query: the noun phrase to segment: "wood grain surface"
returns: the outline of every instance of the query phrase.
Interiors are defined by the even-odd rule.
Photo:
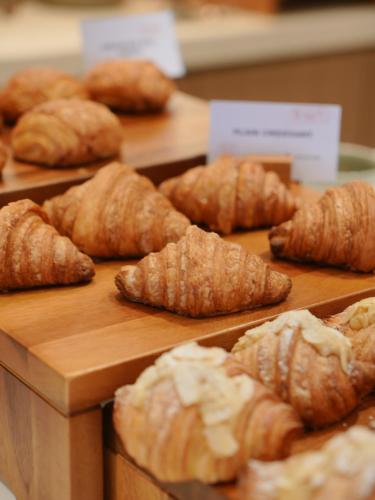
[[[0,367],[0,478],[12,491],[18,500],[103,500],[102,451],[102,418],[100,408],[68,418],[61,415],[42,399],[36,395],[4,368]]]
[[[160,482],[136,465],[126,453],[114,431],[109,417],[110,413],[110,406],[106,418],[106,438],[105,442],[106,450],[105,458],[106,480],[106,488],[110,493],[108,500],[157,500],[161,499],[190,500],[202,499],[207,500],[241,500],[241,496],[235,482],[214,486],[205,485],[197,481],[169,484]],[[372,426],[375,421],[375,395],[371,395],[365,399],[358,409],[354,411],[346,418],[337,424],[328,427],[320,431],[308,432],[294,442],[291,451],[292,455],[306,451],[318,450],[331,438],[347,430],[352,425]]]
[[[121,297],[114,285],[114,276],[124,263],[117,261],[108,261],[96,264],[97,275],[92,283],[79,286],[55,287],[4,294],[0,296],[0,363],[15,374],[62,413],[67,415],[90,408],[112,397],[116,388],[133,380],[156,356],[178,344],[191,340],[198,340],[207,345],[220,345],[228,349],[247,328],[287,310],[299,308],[309,308],[319,315],[326,315],[337,312],[356,300],[375,294],[375,277],[371,274],[356,274],[337,269],[295,264],[284,261],[272,261],[272,267],[289,275],[293,282],[293,288],[287,300],[277,305],[260,308],[256,310],[207,319],[190,319],[165,311],[127,301]],[[270,262],[267,230],[250,232],[239,232],[226,238],[240,244]],[[312,195],[301,188],[295,187],[300,194]]]

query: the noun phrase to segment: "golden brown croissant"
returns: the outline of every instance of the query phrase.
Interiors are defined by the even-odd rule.
[[[355,181],[336,188],[329,189],[316,204],[303,207],[297,211],[292,219],[271,230],[269,237],[272,251],[274,255],[300,261],[315,262],[348,268],[357,271],[369,272],[375,270],[375,192],[371,186],[363,182]]]
[[[114,425],[129,455],[140,465],[148,469],[157,479],[165,481],[176,481],[196,479],[209,483],[233,479],[249,457],[270,460],[285,456],[293,440],[301,431],[302,426],[294,410],[263,386],[249,377],[245,368],[221,348],[203,348],[192,342],[178,347],[163,355],[140,375],[135,384],[123,387],[116,392],[114,411]]]
[[[359,360],[370,363],[375,364],[375,297],[370,297],[355,303],[347,308],[342,312],[327,319],[326,324],[339,330],[350,339],[355,357]]]
[[[291,280],[285,275],[274,271],[257,255],[250,254],[240,245],[224,241],[217,234],[204,232],[194,225],[186,230],[186,235],[175,244],[169,244],[159,253],[150,254],[134,266],[128,265],[123,267],[115,279],[117,287],[125,297],[131,300],[165,308],[171,311],[195,317],[202,317],[235,312],[282,301],[286,298],[291,288]]]
[[[45,285],[66,284],[88,281],[94,276],[95,272],[93,263],[89,257],[79,252],[72,242],[67,238],[59,235],[55,229],[48,223],[48,217],[39,206],[29,200],[20,200],[3,207],[0,211],[0,290],[27,288]]]
[[[88,96],[83,84],[73,77],[59,70],[45,67],[32,67],[17,72],[8,82],[1,96],[2,105],[1,106],[5,117],[7,121],[15,121],[23,114],[28,111],[34,106],[50,100],[64,98],[77,98],[86,99]]]
[[[290,218],[297,208],[297,200],[274,172],[265,172],[261,165],[255,164],[248,160],[229,156],[221,156],[211,165],[192,168],[180,176],[164,181],[160,186],[160,191],[169,198],[175,207],[196,223],[205,223],[213,230],[226,234],[230,234],[235,227],[250,228],[278,224]]]
[[[109,109],[98,103],[74,99],[62,99],[47,102],[35,107],[20,118],[12,133],[12,146],[15,157],[21,160],[52,166],[65,166],[83,163],[115,156],[119,150],[123,133],[120,121]]]
[[[360,426],[354,426],[347,431],[332,438],[318,451],[306,452],[291,457],[283,461],[268,463],[255,460],[250,460],[240,482],[241,488],[241,499],[246,500],[375,500],[375,433],[367,428]]]
[[[123,111],[139,112],[142,111],[158,111],[165,107],[168,100],[175,89],[175,84],[158,69],[152,62],[140,60],[109,60],[96,64],[87,75],[85,81],[86,86],[92,98],[107,105],[112,108]]]
[[[355,357],[350,340],[337,330],[329,327],[306,310],[285,312],[274,320],[247,331],[239,340],[232,350],[233,355],[248,368],[251,375],[292,405],[305,422],[314,426],[320,426],[340,420],[358,405],[362,397],[370,392],[375,387],[375,367],[373,363],[363,362]]]
[[[8,157],[8,152],[6,147],[3,141],[0,138],[0,174],[1,176],[1,172],[5,165],[7,161]]]
[[[102,168],[93,178],[81,185],[70,188],[66,193],[45,202],[44,207],[52,223],[60,233],[69,236],[81,250],[90,255],[102,257],[116,257],[137,256],[160,250],[170,241],[176,241],[183,235],[190,224],[187,218],[175,210],[169,201],[158,192],[150,180],[138,174],[131,167],[114,162]]]

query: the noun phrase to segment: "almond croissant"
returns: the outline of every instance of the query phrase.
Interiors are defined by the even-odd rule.
[[[331,317],[326,320],[326,324],[332,327],[336,328],[349,338],[352,344],[352,349],[356,358],[362,361],[375,364],[375,297],[369,297],[353,304],[340,313]]]
[[[235,227],[250,228],[275,225],[289,219],[297,208],[297,200],[274,172],[265,172],[262,166],[247,160],[229,156],[221,156],[211,165],[192,168],[180,176],[164,181],[160,186],[160,191],[170,199],[174,206],[194,222],[207,224],[212,230],[225,234],[230,234]]]
[[[135,112],[154,111],[158,111],[164,108],[175,88],[173,81],[163,74],[156,65],[151,62],[142,60],[118,60],[99,61],[90,71],[85,79],[86,86],[92,98],[116,110]]]
[[[123,295],[130,300],[165,308],[171,311],[195,317],[202,317],[230,313],[279,302],[286,298],[291,288],[291,280],[285,275],[274,271],[259,257],[249,253],[240,245],[224,241],[217,234],[204,232],[194,225],[186,230],[186,235],[176,243],[169,244],[159,253],[150,254],[134,266],[128,265],[123,267],[115,279],[117,286]]]
[[[89,255],[101,257],[116,257],[137,256],[160,250],[170,241],[176,241],[183,235],[190,224],[187,218],[175,210],[167,199],[158,192],[150,180],[138,174],[129,166],[114,162],[100,169],[94,177],[81,185],[72,187],[64,194],[46,201],[43,206],[52,223],[60,233],[69,236],[80,249]]]
[[[72,242],[67,238],[59,235],[55,229],[48,223],[48,218],[41,208],[30,200],[22,200],[7,205],[0,210],[0,289],[4,290],[35,287],[44,285],[67,284],[88,281],[92,278],[95,272],[93,263],[89,257],[79,252]]]
[[[203,348],[193,342],[178,347],[163,355],[140,375],[135,384],[121,388],[116,393],[114,409],[114,424],[128,454],[140,465],[148,470],[161,481],[178,481],[196,479],[209,483],[233,479],[250,456],[270,461],[285,456],[293,440],[301,431],[302,425],[293,409],[270,391],[249,377],[245,368],[221,348]]]
[[[51,166],[68,166],[117,156],[122,140],[123,131],[119,119],[106,107],[98,103],[74,99],[61,99],[43,103],[33,108],[19,119],[12,133],[11,139],[12,147],[15,157],[21,160]]]
[[[292,405],[304,421],[313,426],[320,426],[338,421],[358,405],[362,397],[371,392],[375,385],[375,365],[356,358],[352,348],[351,341],[337,330],[329,327],[306,310],[284,312],[278,318],[248,331],[239,340],[232,350],[233,355],[248,368],[251,375]]]
[[[375,500],[375,433],[365,427],[359,426],[354,426],[347,431],[332,438],[318,451],[306,452],[291,457],[286,460],[270,463],[261,462],[256,460],[250,460],[240,482],[240,498],[244,500]]]
[[[277,256],[299,261],[315,262],[348,268],[355,271],[369,272],[375,270],[375,193],[372,187],[364,182],[355,181],[336,188],[329,189],[316,204],[303,207],[297,211],[292,220],[286,222],[272,229],[269,236],[272,252]]]

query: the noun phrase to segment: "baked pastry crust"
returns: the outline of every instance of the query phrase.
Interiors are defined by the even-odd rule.
[[[241,337],[232,350],[233,355],[248,368],[251,375],[276,393],[284,400],[292,405],[304,421],[312,426],[321,426],[338,421],[353,410],[360,402],[362,397],[371,392],[375,385],[375,364],[356,358],[351,341],[336,329],[329,327],[306,310],[285,312],[274,320],[249,330]]]
[[[122,139],[123,133],[120,121],[109,109],[98,103],[74,99],[66,99],[47,102],[35,107],[21,117],[12,132],[11,138],[13,151],[16,158],[29,162],[47,165],[51,167],[58,166],[69,166],[112,157],[118,154]]]
[[[271,230],[269,237],[272,252],[275,256],[299,261],[316,262],[347,268],[356,271],[369,272],[375,270],[375,190],[366,182],[354,181],[340,187],[329,189],[317,203],[303,207],[297,211],[292,219]]]
[[[68,238],[59,235],[55,229],[49,224],[48,217],[40,207],[30,200],[21,200],[10,204],[0,209],[0,289],[4,290],[36,287],[46,285],[67,284],[88,281],[94,276],[95,272],[93,263],[89,257],[81,253]]]
[[[12,122],[16,120],[23,114],[35,106],[47,101],[64,98],[73,98],[88,99],[88,94],[81,82],[72,76],[62,71],[53,68],[43,67],[31,67],[22,70],[13,75],[8,82],[1,95],[0,100],[1,104],[0,107],[3,111],[6,120]]]
[[[69,236],[76,245],[87,254],[100,257],[124,257],[144,255],[153,251],[159,251],[169,242],[178,240],[185,232],[190,223],[186,217],[175,210],[167,198],[160,194],[149,179],[136,173],[133,168],[117,162],[113,162],[99,170],[93,178],[81,185],[72,187],[64,194],[46,201],[43,206],[50,218],[51,222],[61,234]]]
[[[2,140],[0,138],[0,174],[1,176],[1,172],[5,166],[8,158],[8,152],[7,148]]]
[[[150,254],[134,266],[124,266],[115,278],[116,285],[124,296],[130,300],[168,309],[173,312],[194,317],[203,317],[236,312],[282,301],[287,297],[291,288],[291,280],[285,275],[272,270],[259,256],[248,253],[241,245],[227,242],[214,233],[207,233],[195,226],[190,226],[183,237],[176,243],[169,243],[161,252]]]
[[[375,433],[365,427],[359,426],[354,426],[346,432],[332,438],[318,451],[307,452],[296,455],[281,462],[266,463],[251,459],[241,478],[240,485],[240,498],[244,500],[367,500],[373,500],[375,496]]]
[[[280,180],[276,172],[266,172],[261,165],[255,164],[249,160],[228,155],[220,157],[208,166],[199,166],[191,169],[179,176],[164,181],[160,186],[160,191],[171,200],[175,207],[194,222],[207,224],[212,230],[227,234],[231,233],[235,227],[250,228],[275,225],[289,219],[294,213],[298,207],[298,200]]]
[[[87,75],[85,79],[85,85],[92,99],[101,102],[114,109],[122,111],[135,112],[160,111],[165,107],[175,88],[174,82],[164,75],[158,67],[151,62],[142,60],[108,60],[96,64]]]
[[[146,369],[134,384],[121,388],[116,393],[114,408],[114,422],[115,428],[127,452],[140,465],[146,468],[161,481],[177,481],[197,479],[207,483],[233,479],[250,456],[270,460],[285,457],[294,438],[301,432],[302,426],[294,410],[263,386],[249,377],[245,368],[221,348],[203,348],[192,342],[178,347],[158,358],[154,365]]]

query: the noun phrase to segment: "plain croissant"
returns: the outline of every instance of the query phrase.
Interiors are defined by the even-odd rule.
[[[272,229],[269,236],[272,252],[277,256],[299,261],[315,262],[348,268],[357,271],[369,272],[375,270],[375,192],[371,186],[363,182],[355,181],[336,188],[329,189],[316,204],[303,207],[297,211],[292,220],[286,222],[277,227]]]
[[[0,289],[4,290],[35,287],[44,285],[67,284],[88,281],[92,278],[95,272],[93,263],[89,257],[79,252],[72,242],[67,238],[59,235],[55,229],[48,223],[48,217],[39,206],[29,200],[22,200],[7,205],[0,210]]]
[[[338,421],[358,405],[362,397],[371,392],[375,385],[375,364],[356,359],[350,340],[337,330],[329,327],[306,310],[284,312],[278,318],[248,331],[239,340],[232,350],[233,355],[248,368],[251,375],[276,393],[284,400],[292,405],[304,421],[313,426],[320,426]]]
[[[277,174],[273,172],[265,172],[262,166],[247,160],[229,156],[221,156],[211,165],[192,168],[180,176],[164,181],[160,186],[160,191],[169,198],[176,208],[187,216],[193,222],[207,224],[212,230],[229,235],[235,227],[250,228],[275,225],[289,219],[297,209],[297,201],[294,196],[280,180]]]
[[[375,297],[369,297],[353,304],[340,313],[331,317],[326,320],[326,324],[339,330],[350,339],[355,357],[359,360],[370,363],[375,364]]]
[[[0,138],[0,174],[1,176],[1,172],[4,167],[6,163],[8,158],[8,154],[7,149],[3,141]]]
[[[240,499],[245,500],[375,500],[375,433],[367,428],[360,426],[354,426],[347,431],[332,438],[318,451],[306,452],[291,457],[283,461],[268,463],[255,460],[250,460],[247,467],[240,480]]]
[[[164,108],[175,88],[174,82],[167,77],[156,65],[149,61],[139,60],[124,60],[118,59],[98,62],[90,71],[85,78],[86,87],[92,98],[114,109],[123,111],[136,112],[158,111]]]
[[[175,210],[168,200],[158,192],[150,180],[138,174],[131,167],[114,162],[100,169],[94,177],[81,185],[70,188],[66,193],[46,201],[43,206],[52,223],[60,233],[69,236],[80,249],[89,255],[101,257],[115,257],[138,256],[161,250],[169,242],[177,241],[183,235],[190,224],[187,218]]]
[[[116,285],[124,296],[131,300],[165,308],[171,311],[195,317],[202,317],[235,312],[282,301],[286,298],[291,288],[291,280],[285,275],[274,271],[259,257],[249,253],[240,245],[227,242],[214,233],[207,233],[195,226],[191,226],[186,230],[186,235],[176,243],[169,244],[159,253],[150,254],[134,266],[124,266],[116,277]]]
[[[98,103],[76,99],[60,99],[42,103],[24,114],[18,121],[12,132],[11,141],[14,156],[21,160],[51,166],[67,166],[100,160],[115,156],[118,154],[122,140],[123,132],[121,124],[116,115],[103,105]]]
[[[161,481],[178,481],[196,479],[209,483],[233,479],[250,456],[270,461],[286,455],[293,440],[301,431],[302,425],[297,415],[292,408],[263,386],[249,377],[246,369],[221,348],[203,348],[193,342],[178,347],[163,355],[150,367],[144,371],[133,385],[123,387],[116,392],[114,408],[114,426],[129,455],[140,465],[146,468]]]

